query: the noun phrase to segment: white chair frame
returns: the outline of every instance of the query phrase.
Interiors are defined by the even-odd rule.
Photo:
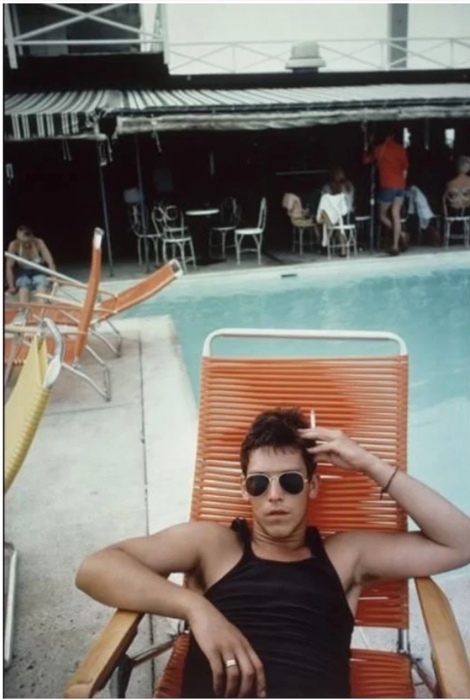
[[[346,214],[341,214],[341,205],[336,198],[341,197],[346,198],[343,192],[341,195],[331,195],[331,201],[336,209],[337,219],[337,223],[332,224],[322,210],[320,219],[323,227],[323,234],[322,241],[326,241],[328,259],[331,259],[331,250],[346,246],[346,257],[350,258],[350,248],[353,247],[354,255],[357,255],[357,246],[356,225],[349,222],[350,211]],[[341,243],[341,237],[345,239]],[[337,242],[333,241],[337,238]]]
[[[149,223],[148,210],[145,204],[128,204],[128,213],[130,224],[130,229],[137,239],[138,262],[140,267],[143,264],[142,247],[148,240],[153,246],[156,266],[160,263],[158,246],[158,242],[160,237],[157,232],[153,233],[149,232]],[[144,222],[142,222],[142,206],[144,213]]]
[[[240,222],[241,214],[240,206],[234,197],[228,197],[222,202],[221,211],[222,222],[221,225],[212,226],[209,233],[209,250],[211,255],[213,254],[215,246],[214,241],[214,237],[220,235],[220,246],[223,259],[226,257],[226,251],[227,247],[226,242],[227,235],[235,231]],[[230,247],[234,247],[233,243]]]
[[[159,234],[159,238],[162,244],[162,253],[164,262],[167,263],[169,259],[175,258],[180,260],[185,273],[187,273],[187,263],[192,262],[194,269],[197,269],[196,259],[192,237],[187,233],[188,229],[184,224],[184,217],[173,204],[165,208],[159,206],[155,206],[152,211],[152,221],[155,229]],[[171,258],[168,258],[167,251],[168,246],[171,246]],[[185,254],[188,247],[189,255]],[[179,259],[177,256],[177,250],[179,253]]]
[[[303,256],[304,248],[304,234],[309,233],[309,244],[312,250],[316,242],[317,234],[317,227],[312,218],[312,224],[304,225],[299,225],[295,223],[296,219],[291,219],[292,229],[292,252],[296,253],[296,247],[298,247],[299,254]],[[310,219],[310,217],[303,217],[306,219]]]
[[[263,240],[263,236],[266,224],[267,212],[267,201],[265,196],[261,200],[258,219],[258,223],[257,227],[249,228],[235,229],[235,242],[237,265],[240,265],[241,251],[242,253],[241,244],[243,239],[247,237],[252,237],[255,245],[255,248],[244,248],[243,252],[256,252],[258,257],[258,264],[261,265],[261,249]]]
[[[463,212],[470,210],[470,189],[466,189],[462,191],[450,189],[446,196],[446,203],[457,213],[449,215],[443,217],[444,227],[444,247],[448,249],[451,239],[463,239],[464,247],[469,247],[470,243],[470,215]],[[462,233],[458,234],[452,234],[452,226],[457,223],[462,225]],[[458,202],[459,206],[452,206]]]

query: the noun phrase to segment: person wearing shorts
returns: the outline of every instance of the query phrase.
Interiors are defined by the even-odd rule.
[[[48,276],[28,266],[27,261],[41,265],[47,265],[51,271],[55,270],[55,264],[49,249],[42,239],[36,238],[29,227],[23,225],[18,227],[15,240],[10,243],[7,251],[24,259],[25,263],[18,263],[7,257],[6,276],[9,295],[18,292],[19,303],[26,304],[30,301],[31,292],[45,294],[50,284]]]
[[[409,165],[407,153],[404,147],[396,141],[397,127],[389,128],[385,141],[370,151],[366,151],[363,162],[367,164],[375,161],[378,167],[380,187],[379,198],[379,219],[382,224],[393,233],[393,240],[392,247],[387,251],[392,255],[398,255],[400,244],[406,249],[407,241],[407,234],[401,230],[401,211],[405,194],[406,178]]]

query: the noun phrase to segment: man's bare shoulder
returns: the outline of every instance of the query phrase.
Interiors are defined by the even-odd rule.
[[[196,538],[201,542],[209,544],[223,543],[236,540],[237,537],[234,531],[227,526],[219,523],[204,521],[190,521],[174,526],[174,528],[180,530],[181,534]]]
[[[232,549],[229,544],[235,541],[236,534],[224,526],[214,523],[198,522],[192,521],[171,526],[154,534],[130,539],[111,545],[110,548],[122,550],[131,555],[152,570],[162,575],[168,575],[172,573],[187,573],[193,570],[197,570],[206,559],[209,551],[215,558],[222,551]]]

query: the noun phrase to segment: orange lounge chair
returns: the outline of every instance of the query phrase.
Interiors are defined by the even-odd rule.
[[[98,291],[98,297],[108,297],[96,304],[90,326],[90,333],[101,339],[115,355],[119,356],[121,352],[122,338],[120,333],[111,320],[114,316],[127,310],[151,298],[184,273],[178,260],[171,260],[162,267],[130,287],[126,288],[115,294],[101,288]],[[53,303],[68,305],[68,309],[58,310],[54,320],[58,323],[68,324],[72,326],[77,325],[83,302],[69,290],[85,290],[88,286],[62,274],[53,273],[45,267],[34,264],[34,268],[49,275],[55,286],[53,295],[40,295],[44,298]],[[117,344],[113,345],[107,338],[99,333],[97,327],[101,323],[106,323],[117,337]],[[21,260],[16,255],[6,254],[14,260]],[[58,290],[62,292],[61,296],[55,297]],[[11,309],[7,318],[11,323]],[[47,314],[52,318],[52,311]]]
[[[87,344],[88,334],[94,310],[99,285],[101,269],[101,246],[104,232],[98,228],[94,231],[92,247],[92,259],[89,279],[83,304],[73,326],[68,321],[70,305],[61,303],[47,304],[32,303],[7,305],[6,310],[11,316],[13,308],[17,313],[19,307],[23,310],[25,316],[21,325],[16,326],[13,322],[5,327],[6,335],[4,345],[4,365],[13,366],[24,364],[29,349],[31,334],[35,332],[35,328],[42,319],[48,318],[59,324],[61,333],[64,337],[64,356],[63,367],[86,381],[104,398],[109,401],[111,397],[110,377],[107,365],[97,353]],[[103,385],[99,386],[83,369],[80,360],[86,350],[99,364],[103,371]],[[48,357],[53,353],[54,345],[53,340],[48,337],[47,342]]]
[[[250,518],[249,504],[242,500],[240,492],[239,448],[248,426],[260,411],[277,406],[299,406],[307,416],[314,407],[318,424],[338,427],[389,463],[406,470],[407,451],[408,359],[405,345],[399,337],[386,333],[369,333],[249,330],[217,330],[205,341],[202,364],[198,443],[191,513],[191,519],[216,521],[228,525],[236,517]],[[357,609],[356,624],[361,627],[393,628],[398,631],[398,652],[365,649],[352,649],[351,678],[353,698],[404,698],[415,697],[411,671],[413,665],[437,697],[468,697],[470,692],[470,669],[463,644],[451,609],[444,595],[431,579],[418,579],[416,583],[430,641],[437,684],[431,679],[421,663],[411,656],[408,638],[409,619],[408,581],[374,584],[364,589]],[[406,530],[406,515],[387,494],[381,499],[378,485],[363,475],[337,469],[326,463],[318,467],[321,478],[320,496],[310,505],[309,522],[320,529],[323,536],[350,529],[361,529],[393,533]],[[124,697],[131,668],[151,656],[150,650],[132,658],[126,652],[135,635],[142,615],[118,610],[67,685],[64,697],[91,697],[111,679],[118,697]],[[307,352],[318,339],[355,340],[367,342],[375,354],[364,356],[312,357],[279,357],[280,343],[284,338],[304,338]],[[251,337],[276,338],[276,356],[261,358],[212,356],[212,344],[222,336]],[[155,694],[159,698],[180,698],[181,677],[189,635],[180,634]],[[377,351],[378,344],[399,349],[388,355]],[[173,643],[169,641],[152,652],[156,656]]]

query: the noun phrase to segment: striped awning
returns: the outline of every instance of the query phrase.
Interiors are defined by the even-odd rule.
[[[351,122],[432,118],[468,118],[470,114],[470,85],[463,83],[441,84],[389,84],[358,86],[272,88],[254,89],[204,89],[127,91],[123,93],[123,106],[118,117],[117,134],[164,130],[226,130],[284,128]]]
[[[100,120],[106,116],[117,117],[117,135],[168,130],[252,130],[306,127],[322,124],[351,122],[432,118],[470,118],[470,85],[465,83],[438,84],[389,84],[358,86],[267,88],[249,89],[212,89],[100,91],[18,94],[5,96],[4,139],[11,141],[44,138],[100,138]]]
[[[100,91],[34,93],[24,94],[6,95],[4,109],[4,139],[10,141],[34,139],[65,138],[82,138],[86,137],[95,138],[99,135],[99,120],[105,115],[122,107],[122,94],[115,91],[104,90]]]

